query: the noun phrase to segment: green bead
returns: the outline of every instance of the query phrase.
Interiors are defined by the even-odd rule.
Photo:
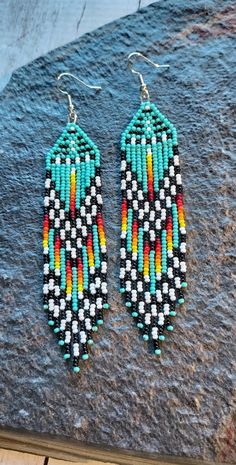
[[[173,331],[174,327],[172,325],[168,325],[167,328],[168,331]]]
[[[65,360],[69,359],[70,358],[70,354],[66,354],[68,353],[64,354],[64,356],[63,356]]]
[[[87,340],[88,345],[93,345],[94,343],[92,339],[88,339],[88,342]]]
[[[159,340],[164,341],[165,340],[165,336],[164,335],[160,335],[159,338]]]
[[[137,317],[138,315],[139,314],[135,311],[132,312],[132,317]]]
[[[54,325],[54,321],[52,320],[48,320],[48,324],[49,326],[53,326]]]
[[[185,288],[186,286],[187,288],[187,282],[182,282],[181,285],[181,287]]]
[[[181,304],[185,303],[184,302],[184,298],[180,298],[179,300],[178,298],[178,303]]]
[[[77,366],[78,367],[73,367],[73,372],[75,373],[79,373],[80,372],[80,368]]]
[[[143,329],[144,326],[143,323],[139,322],[138,324],[137,322],[137,327],[141,329]]]
[[[82,357],[83,360],[87,360],[89,357],[89,355],[87,354],[83,354]]]
[[[65,342],[63,340],[59,340],[58,343],[60,346],[63,346]]]
[[[97,332],[98,330],[98,328],[95,324],[93,327],[92,325],[92,330],[93,332]]]
[[[149,339],[149,336],[146,334],[143,335],[143,340],[146,341],[150,340]]]
[[[59,332],[61,330],[58,328],[54,328],[54,330],[53,330],[55,334]]]
[[[155,349],[155,353],[156,355],[160,355],[161,353],[161,349]]]
[[[104,324],[103,323],[103,321],[104,320],[101,319],[97,320],[97,324],[100,325]]]
[[[126,302],[125,306],[126,304],[126,307],[131,307],[131,302]]]

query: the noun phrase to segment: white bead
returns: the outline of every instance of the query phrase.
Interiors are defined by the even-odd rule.
[[[96,187],[95,186],[91,186],[90,193],[91,197],[95,197],[96,195]]]
[[[45,188],[50,188],[50,186],[51,180],[48,178],[46,178],[45,183]]]
[[[146,313],[145,316],[144,321],[145,319],[145,323],[146,325],[150,325],[151,321],[151,314],[150,313]]]
[[[131,274],[131,278],[132,280],[136,280],[137,278],[137,273],[136,269],[132,269]]]
[[[81,230],[82,228],[82,236],[85,237],[87,236],[87,227],[86,226],[82,226]]]
[[[138,200],[133,200],[133,208],[136,212],[138,209]]]
[[[81,218],[77,218],[76,221],[76,225],[77,229],[81,229],[82,225],[82,223]]]
[[[162,209],[161,210],[161,220],[165,220],[166,218],[166,209],[164,208]]]
[[[70,240],[66,240],[66,251],[70,251],[71,249],[71,244]]]
[[[138,200],[143,200],[144,196],[143,198],[143,192],[140,190],[138,190],[137,194]]]
[[[161,219],[157,219],[155,223],[157,231],[158,230],[162,229],[161,228]]]
[[[54,288],[54,279],[49,279],[49,283],[48,286],[49,290],[53,290]]]
[[[86,206],[90,206],[91,204],[91,196],[88,195],[85,199],[85,204]]]
[[[174,157],[174,164],[175,166],[179,166],[179,156],[178,155],[174,155],[173,159]]]
[[[180,230],[181,234],[185,235],[186,233],[186,229],[183,227],[181,227]]]
[[[180,250],[182,253],[186,253],[186,243],[184,242],[183,241],[180,245]]]
[[[96,290],[95,285],[94,283],[91,283],[89,287],[90,287],[90,291],[92,295],[96,294]]]
[[[146,145],[146,138],[144,137],[142,137],[141,141],[141,145]]]
[[[166,206],[167,208],[171,208],[171,198],[172,197],[168,196],[166,198]]]
[[[57,211],[60,207],[60,200],[59,199],[55,199],[54,204],[55,209],[57,209]]]
[[[140,301],[139,304],[139,312],[140,314],[144,314],[145,312],[145,305],[143,301]]]
[[[175,268],[178,268],[179,266],[179,261],[178,257],[174,257],[173,260],[173,264]]]
[[[48,288],[48,284],[44,284],[43,287],[43,294],[46,295],[47,295],[49,291]]]
[[[55,294],[55,296],[59,296],[60,294],[60,287],[59,286],[55,286],[54,290]]]
[[[126,179],[127,181],[131,181],[132,177],[132,175],[131,171],[127,171],[126,174]]]
[[[100,287],[101,283],[101,279],[98,277],[96,277],[95,280],[95,287],[98,288]]]
[[[163,293],[166,294],[168,293],[168,283],[164,282],[162,286]]]
[[[144,276],[144,281],[148,283],[149,281],[150,283],[150,277],[147,275]]]
[[[156,199],[155,204],[156,211],[160,211],[161,209],[160,201],[158,199],[157,201]]]
[[[174,196],[176,195],[176,187],[177,186],[173,185],[171,187],[171,195]]]
[[[167,253],[168,257],[171,258],[173,257],[173,251],[172,250],[168,250]]]
[[[131,298],[132,302],[136,302],[137,300],[137,291],[136,290],[132,290],[131,294]]]
[[[127,180],[123,179],[121,181],[121,190],[126,190],[126,181]]]
[[[88,310],[90,306],[90,302],[89,299],[85,299],[84,302],[84,309],[87,310]]]
[[[81,217],[85,217],[86,215],[86,210],[85,206],[81,206],[80,210],[81,216]]]
[[[44,273],[45,275],[49,274],[49,265],[50,264],[46,263],[44,265]]]
[[[182,261],[181,263],[180,261],[180,268],[181,272],[185,273],[186,271],[186,263]]]
[[[145,218],[144,217],[144,211],[145,210],[141,209],[140,208],[138,218],[141,219]]]
[[[103,274],[107,272],[107,263],[105,262],[101,262],[101,273],[103,273]]]
[[[177,289],[180,289],[181,287],[181,281],[179,277],[175,277],[175,285]]]
[[[131,145],[135,145],[136,143],[136,138],[135,137],[131,137]]]
[[[132,190],[131,189],[127,189],[127,198],[128,200],[132,200],[133,196],[132,194]]]
[[[125,259],[126,257],[126,249],[122,247],[120,250],[120,253],[121,259]]]
[[[157,316],[157,308],[155,304],[152,304],[151,307],[151,313],[153,316]]]
[[[65,229],[66,231],[70,231],[70,221],[67,220],[65,223]]]
[[[156,273],[156,277],[157,281],[159,281],[163,278],[162,277],[161,273]]]
[[[76,257],[76,248],[71,248],[71,256],[74,260]]]
[[[146,303],[151,303],[151,296],[150,292],[146,291],[145,294],[145,299]]]
[[[90,314],[92,317],[95,316],[95,311],[96,309],[95,304],[91,304],[90,309]]]
[[[150,211],[149,220],[153,222],[155,219],[155,211],[152,210]]]
[[[159,194],[161,200],[163,200],[165,197],[165,190],[164,189],[160,189]]]
[[[76,228],[73,227],[71,230],[71,238],[75,239],[76,237]]]
[[[107,250],[105,245],[102,245],[101,247],[101,251],[104,255],[106,253],[106,249]]]
[[[55,218],[54,224],[55,228],[59,228],[60,226],[60,218]]]
[[[166,142],[167,138],[167,137],[166,133],[162,133],[162,141],[165,142]]]
[[[61,220],[64,220],[65,218],[65,211],[62,209],[60,209],[59,216]]]
[[[49,197],[47,196],[45,196],[44,201],[44,206],[47,207],[49,206]]]
[[[69,157],[67,157],[66,160],[66,164],[69,165],[71,164],[71,161]]]
[[[103,204],[102,198],[101,194],[97,194],[97,196],[96,196],[98,204],[101,205]]]
[[[162,294],[160,290],[156,290],[156,296],[157,300],[159,303],[162,302]]]
[[[77,248],[81,249],[82,247],[82,238],[77,238],[76,245],[77,243]]]
[[[181,185],[182,183],[181,174],[177,173],[179,174],[176,174],[176,181],[177,185]]]
[[[137,286],[138,292],[142,292],[143,290],[143,285],[142,281],[138,281],[137,284]]]
[[[66,305],[65,299],[60,299],[60,309],[63,310],[65,309]]]
[[[102,298],[100,297],[99,296],[96,300],[96,304],[98,309],[101,309],[102,307]]]
[[[126,170],[126,166],[127,166],[126,160],[122,160],[121,163],[121,171],[125,171]]]
[[[92,216],[96,216],[97,212],[97,206],[96,205],[92,205],[92,209],[91,214],[92,212]]]
[[[126,281],[126,289],[128,292],[131,291],[131,281]]]
[[[173,279],[173,268],[169,267],[167,273],[169,278],[172,279]]]
[[[49,213],[49,217],[51,220],[54,219],[55,215],[55,213],[54,209],[50,209]]]
[[[66,321],[69,322],[71,321],[72,317],[72,313],[69,309],[67,312],[66,310]]]
[[[169,176],[172,177],[176,174],[175,173],[174,166],[171,165],[169,168]]]
[[[138,254],[135,252],[133,252],[132,255],[132,260],[134,261],[138,260],[137,259]]]
[[[137,190],[137,182],[138,181],[134,180],[132,182],[132,189],[135,193]]]
[[[95,182],[97,187],[101,187],[101,180],[100,176],[96,176],[95,178]]]
[[[55,198],[55,191],[53,188],[50,192],[50,200],[54,200]]]
[[[166,303],[166,305],[165,303],[163,307],[164,311],[164,315],[169,315],[169,308],[170,308],[169,304]]]
[[[168,177],[165,177],[164,180],[164,186],[165,188],[169,188],[170,182]]]
[[[144,204],[144,211],[145,213],[149,213],[150,206],[149,202],[146,201]]]
[[[143,228],[145,232],[149,231],[149,221],[145,221],[144,224],[144,228]]]
[[[152,242],[155,241],[156,235],[155,236],[155,231],[154,230],[150,230],[149,235],[150,233],[150,239]]]
[[[60,330],[63,331],[65,330],[66,322],[66,320],[64,319],[62,319],[60,325]]]
[[[56,319],[59,315],[59,306],[57,305],[55,305],[53,315]]]

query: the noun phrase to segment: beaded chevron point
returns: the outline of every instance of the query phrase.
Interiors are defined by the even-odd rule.
[[[106,240],[103,225],[100,168],[100,153],[96,146],[82,129],[74,123],[68,123],[61,135],[46,157],[46,177],[45,186],[43,243],[44,255],[44,307],[48,316],[48,323],[52,328],[64,353],[64,359],[71,359],[74,372],[80,372],[79,361],[88,359],[88,345],[93,344],[93,334],[103,322],[103,309],[108,308],[107,297],[107,285],[106,280],[107,268]]]
[[[143,339],[152,342],[155,355],[160,355],[161,351],[160,344],[165,338],[165,330],[173,331],[172,319],[176,314],[176,306],[184,302],[183,289],[187,286],[185,257],[186,247],[186,235],[183,204],[182,184],[180,170],[176,128],[164,117],[153,103],[146,101],[141,104],[138,111],[122,135],[121,144],[121,176],[122,210],[121,241],[120,291],[125,295],[125,302],[142,333]]]

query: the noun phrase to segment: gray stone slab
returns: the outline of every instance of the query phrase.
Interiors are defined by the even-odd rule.
[[[233,44],[233,24],[234,2],[213,0],[177,2],[167,0],[150,6],[143,11],[115,22],[83,37],[78,41],[56,50],[16,72],[2,94],[0,103],[1,225],[1,363],[0,386],[2,393],[0,423],[2,427],[55,435],[89,443],[158,454],[233,462],[235,455],[233,444],[233,366],[235,347],[233,343],[234,293],[233,269],[235,264],[235,200],[232,169],[235,157],[233,150],[233,68],[235,64]],[[135,49],[162,63],[170,63],[169,70],[157,70],[140,63],[147,80],[152,98],[178,129],[182,162],[188,232],[188,287],[186,302],[176,318],[175,330],[165,343],[161,359],[157,360],[147,349],[138,334],[118,292],[120,211],[119,146],[120,135],[139,105],[138,82],[126,68],[126,56]],[[58,73],[68,70],[103,87],[103,91],[96,95],[71,81],[70,87],[79,115],[79,122],[101,149],[104,210],[109,256],[109,282],[111,309],[107,314],[105,324],[98,336],[90,360],[77,377],[67,369],[47,323],[42,307],[42,251],[41,240],[44,181],[44,156],[62,130],[67,118],[66,101],[56,90],[55,79]]]

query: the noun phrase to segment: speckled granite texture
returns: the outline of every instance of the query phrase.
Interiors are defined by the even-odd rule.
[[[55,434],[86,442],[160,454],[231,462],[235,459],[233,420],[233,362],[235,355],[233,328],[235,309],[233,271],[235,263],[235,204],[233,170],[235,155],[233,148],[233,94],[234,82],[232,71],[234,66],[233,31],[234,2],[226,0],[178,1],[163,0],[133,15],[113,23],[83,37],[79,41],[57,50],[16,72],[1,96],[0,106],[1,226],[1,361],[0,388],[3,393],[0,416],[1,426]],[[161,361],[148,352],[118,294],[120,205],[119,174],[119,136],[140,104],[138,82],[126,68],[126,56],[135,49],[162,63],[170,63],[170,70],[156,70],[144,64],[139,64],[146,77],[152,98],[178,129],[181,154],[189,238],[188,267],[188,289],[186,303],[176,319],[175,331],[167,338]],[[102,85],[103,91],[98,95],[71,82],[70,88],[79,114],[79,122],[101,149],[104,208],[109,256],[109,282],[111,309],[99,334],[90,360],[77,377],[67,369],[46,320],[42,307],[42,257],[41,240],[44,175],[44,156],[63,128],[67,117],[66,100],[56,90],[55,75],[68,70],[93,83]]]

